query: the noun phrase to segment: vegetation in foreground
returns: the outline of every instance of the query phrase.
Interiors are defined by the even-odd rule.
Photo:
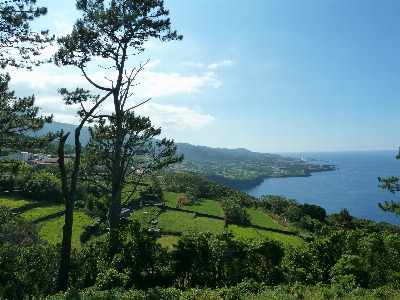
[[[155,193],[157,186],[163,189],[167,205],[163,212],[157,206],[135,207],[130,217],[122,221],[118,253],[110,260],[108,254],[108,235],[101,211],[101,200],[90,193],[81,193],[76,215],[76,233],[74,239],[69,279],[70,290],[64,294],[56,294],[57,278],[61,224],[55,225],[57,217],[34,224],[35,220],[57,213],[57,203],[43,201],[36,197],[41,193],[27,193],[20,197],[3,196],[1,203],[8,206],[1,211],[0,240],[0,258],[1,274],[0,295],[4,298],[20,299],[27,296],[44,297],[51,299],[164,299],[306,299],[388,299],[397,299],[400,276],[400,229],[396,226],[353,218],[346,210],[328,217],[322,207],[305,204],[278,196],[266,196],[256,199],[195,175],[183,174],[171,175],[167,174],[143,187],[132,205],[137,205],[140,198],[160,202],[160,193]],[[31,175],[41,187],[40,179],[49,179],[38,171]],[[10,208],[20,210],[27,205],[32,207],[18,215],[10,213]],[[149,231],[150,227],[161,229],[161,236]],[[57,177],[50,177],[54,182],[48,186],[57,186]],[[12,179],[14,184],[18,184],[18,176]],[[296,236],[294,232],[303,236],[303,240]]]

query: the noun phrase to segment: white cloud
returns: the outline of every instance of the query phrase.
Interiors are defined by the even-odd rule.
[[[76,113],[78,109],[78,105],[73,105],[69,106],[64,104],[61,97],[45,97],[41,98],[36,98],[35,105],[40,106],[40,115],[48,116],[53,115],[55,121],[65,123],[74,124],[78,124],[80,120],[79,119]]]
[[[200,92],[200,89],[204,87],[209,86],[216,88],[220,87],[223,84],[218,80],[213,72],[206,72],[200,75],[194,75],[184,76],[179,73],[159,73],[148,71],[142,71],[138,77],[138,81],[140,84],[135,92],[135,96],[144,97],[158,97],[176,94],[185,93],[191,94]]]
[[[24,72],[12,77],[12,84],[25,83],[29,87],[33,89],[39,88],[44,89],[48,88],[50,84],[50,86],[55,86],[60,87],[65,86],[65,84],[77,86],[84,82],[82,75],[72,74],[57,74],[33,72]]]
[[[54,23],[56,29],[57,35],[58,36],[63,36],[71,33],[73,28],[73,23],[70,23],[63,20],[55,20]]]
[[[142,116],[149,117],[152,123],[156,127],[161,127],[168,130],[168,128],[172,129],[183,130],[187,129],[196,130],[203,128],[214,122],[215,118],[210,115],[203,114],[200,107],[196,106],[194,110],[187,107],[183,107],[171,105],[163,105],[150,101],[143,105],[136,108],[135,113]],[[78,124],[80,121],[76,114],[78,106],[67,106],[63,104],[60,98],[44,98],[36,101],[36,104],[41,107],[40,114],[43,115],[48,115],[53,114],[55,121],[72,124]],[[105,103],[97,113],[108,113],[112,112],[113,107],[112,103]]]
[[[68,68],[60,68],[48,65],[35,69],[34,73],[21,70],[16,70],[11,74],[12,80],[10,87],[18,96],[22,96],[35,94],[37,104],[41,109],[41,115],[53,114],[56,121],[76,124],[80,121],[76,116],[77,106],[67,106],[63,103],[62,98],[57,92],[57,88],[64,87],[70,90],[80,87],[90,90],[93,88],[81,74],[70,72]],[[189,100],[193,94],[201,93],[205,87],[217,88],[222,85],[214,72],[200,72],[196,74],[184,75],[180,73],[165,73],[152,71],[152,67],[160,64],[160,60],[156,60],[147,66],[149,70],[145,69],[140,72],[136,81],[139,84],[132,88],[133,97],[129,100],[131,106],[149,98],[158,99],[162,97],[181,94]],[[195,107],[191,108],[178,106],[157,104],[152,100],[135,110],[144,116],[149,116],[156,126],[171,126],[179,130],[203,128],[214,121],[214,117],[203,113],[199,103],[194,103]],[[112,84],[106,78],[114,78],[113,73],[109,74],[104,71],[90,74],[90,78],[96,82],[108,87]],[[101,113],[111,113],[114,108],[110,98],[100,108]],[[105,93],[94,89],[93,93],[105,94]]]
[[[183,75],[180,73],[171,73],[155,72],[145,69],[139,73],[136,82],[138,85],[131,89],[135,98],[150,98],[166,96],[177,94],[192,94],[201,92],[201,89],[207,86],[217,88],[222,85],[214,72],[205,72],[198,74]],[[20,70],[11,74],[12,79],[10,87],[20,91],[27,90],[27,94],[34,94],[38,96],[45,94],[56,96],[58,88],[63,87],[73,90],[77,87],[81,87],[90,90],[94,89],[80,73],[57,73],[56,67],[50,67],[47,69],[42,69],[41,72],[31,72]],[[112,83],[107,78],[111,79],[115,77],[115,73],[106,73],[104,71],[89,74],[90,79],[98,84],[107,87],[111,87]],[[159,59],[146,66],[151,68],[159,64]],[[99,90],[93,90],[93,93],[99,93]]]
[[[207,68],[211,69],[215,69],[222,66],[230,66],[235,64],[236,63],[230,60],[225,60],[219,63],[214,63],[208,66]]]
[[[201,106],[195,106],[195,108],[198,113],[202,113],[203,110]]]
[[[196,130],[204,127],[212,123],[216,119],[209,115],[204,115],[197,111],[191,109],[187,107],[180,107],[172,105],[161,105],[154,102],[149,102],[144,105],[140,106],[136,109],[137,113],[142,116],[149,116],[153,124],[157,127],[159,126],[164,127],[174,127],[179,130],[190,129]]]

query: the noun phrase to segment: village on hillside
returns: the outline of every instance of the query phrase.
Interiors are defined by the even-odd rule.
[[[26,163],[36,167],[41,166],[46,166],[54,164],[57,164],[58,160],[58,157],[53,157],[49,154],[39,153],[33,153],[25,151],[19,151],[8,154],[7,156],[1,156],[0,159],[10,158],[18,161],[22,161]],[[69,162],[74,157],[70,156],[69,156],[64,158],[65,163]]]

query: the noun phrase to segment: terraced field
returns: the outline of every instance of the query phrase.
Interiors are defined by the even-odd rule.
[[[229,224],[228,229],[233,233],[235,237],[242,238],[250,238],[257,239],[262,237],[275,239],[281,242],[285,246],[291,245],[298,246],[305,242],[297,236],[289,234],[285,234],[277,232],[266,230],[254,228],[250,226],[231,224]]]
[[[43,204],[41,206],[34,208],[28,210],[21,213],[20,216],[25,219],[29,221],[33,221],[33,222],[44,217],[52,215],[58,213],[62,212],[64,210],[64,206],[63,205]]]
[[[30,201],[12,196],[3,196],[0,197],[0,206],[5,206],[11,209],[20,208],[22,212],[18,215],[27,220],[34,222],[39,225],[39,233],[43,239],[53,244],[61,243],[62,235],[62,227],[64,223],[64,219],[63,215],[60,215],[64,209],[64,206],[50,203]],[[74,214],[74,218],[72,242],[72,247],[80,247],[80,236],[85,228],[93,223],[93,217],[84,212],[76,211]],[[35,203],[37,207],[30,208],[25,211],[24,206],[29,205],[34,205]]]
[[[166,211],[157,218],[159,227],[173,233],[180,233],[184,234],[192,232],[200,231],[204,232],[207,231],[213,233],[219,233],[223,231],[225,222],[221,220],[203,217],[196,217],[195,213],[182,212],[178,211]]]
[[[192,206],[185,206],[183,210],[175,210],[176,202],[180,194],[169,192],[165,193],[166,203],[166,207],[158,217],[156,215],[160,208],[149,206],[134,209],[130,217],[131,220],[138,220],[144,228],[151,226],[161,229],[161,235],[158,239],[162,245],[171,249],[178,239],[180,235],[195,232],[208,232],[217,234],[229,229],[234,234],[235,238],[254,238],[267,237],[276,239],[280,241],[284,244],[301,244],[303,241],[296,236],[291,235],[287,229],[278,224],[266,214],[249,208],[248,212],[251,217],[251,224],[255,226],[228,224],[227,228],[223,216],[223,212],[218,202],[211,200],[204,200]],[[56,244],[61,242],[64,219],[62,212],[64,209],[63,205],[43,202],[35,202],[16,197],[8,196],[2,196],[0,199],[0,206],[6,206],[12,209],[21,208],[20,216],[25,219],[37,223],[40,227],[40,234],[48,243]],[[97,218],[82,211],[77,211],[74,213],[73,242],[73,247],[78,247],[81,245],[80,240],[80,236],[86,227],[91,225]],[[155,224],[148,224],[152,219],[156,220]],[[29,205],[29,209],[24,210],[25,205]]]
[[[58,217],[39,223],[41,227],[39,232],[42,237],[50,243],[54,244],[61,243],[62,239],[62,227],[64,224],[64,217]],[[80,247],[81,243],[80,242],[80,237],[85,227],[89,226],[93,223],[93,219],[87,214],[83,212],[74,212],[74,220],[72,236],[72,247]]]
[[[251,224],[269,228],[277,229],[286,231],[290,231],[288,229],[282,226],[277,223],[266,214],[260,211],[252,209],[248,209],[247,211],[249,214],[251,218],[251,220],[250,218]]]
[[[164,192],[164,200],[165,206],[175,208],[177,203],[177,201],[180,195],[180,193],[168,192]]]
[[[183,210],[191,211],[218,217],[223,217],[224,215],[223,211],[218,202],[211,200],[202,200],[195,205],[182,207]]]

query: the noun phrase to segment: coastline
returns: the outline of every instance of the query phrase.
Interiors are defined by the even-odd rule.
[[[305,177],[311,177],[312,173],[316,173],[339,170],[336,165],[323,165],[324,169],[316,169],[303,171],[305,172],[301,174],[287,174],[279,176],[271,176],[267,174],[263,174],[253,178],[247,179],[232,179],[221,176],[215,174],[211,174],[204,176],[206,178],[227,186],[235,190],[243,192],[250,189],[254,188],[262,184],[266,180],[270,178],[282,178]]]

